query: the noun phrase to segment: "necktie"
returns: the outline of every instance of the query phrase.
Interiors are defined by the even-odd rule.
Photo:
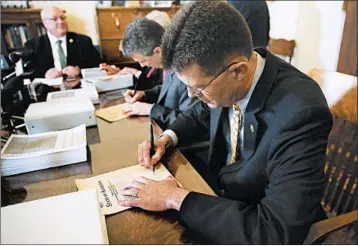
[[[63,40],[58,40],[56,41],[59,58],[60,64],[61,65],[61,69],[65,68],[67,64],[67,60],[65,56],[64,52],[61,45],[62,41]]]
[[[231,156],[230,165],[234,163],[239,158],[240,154],[240,147],[239,149],[240,143],[240,132],[242,121],[242,112],[238,104],[234,104],[233,107],[233,118],[231,122]]]

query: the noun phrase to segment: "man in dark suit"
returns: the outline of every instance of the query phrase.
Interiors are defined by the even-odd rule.
[[[71,32],[68,32],[68,27],[64,13],[61,9],[53,6],[46,6],[41,12],[41,17],[48,34],[33,38],[26,43],[25,47],[34,51],[34,53],[31,59],[30,68],[35,70],[34,77],[43,78],[56,78],[65,75],[69,77],[76,77],[80,75],[80,69],[85,68],[96,67],[100,64],[101,60],[99,53],[93,45],[91,39],[87,36]],[[40,100],[46,99],[47,92],[54,89],[47,86],[43,86]]]
[[[163,71],[163,76],[164,80],[162,85],[158,85],[149,90],[137,90],[134,95],[135,90],[128,90],[125,94],[125,100],[132,105],[128,110],[128,115],[148,115],[158,123],[162,128],[166,128],[170,124],[184,111],[191,107],[197,107],[201,102],[195,98],[190,98],[187,93],[186,87],[178,78],[172,70]],[[138,62],[141,66],[145,66],[162,69],[161,60],[161,49],[160,47],[161,39],[164,33],[164,28],[155,21],[143,17],[133,21],[127,26],[122,43],[124,54],[131,57]],[[127,70],[122,70],[118,73],[127,73]]]
[[[332,126],[332,118],[324,96],[318,85],[309,77],[263,48],[253,50],[252,40],[248,26],[240,13],[228,3],[216,1],[199,1],[184,6],[177,14],[163,37],[162,56],[164,67],[171,67],[187,86],[189,95],[197,97],[211,108],[209,112],[202,110],[197,113],[187,113],[176,120],[155,142],[155,154],[150,156],[150,144],[147,140],[138,147],[138,161],[142,166],[150,167],[159,161],[168,146],[181,146],[210,131],[211,143],[206,173],[211,179],[210,184],[220,197],[214,197],[180,188],[174,180],[169,178],[159,182],[140,177],[129,185],[124,194],[137,189],[135,199],[131,201],[121,201],[120,205],[140,207],[150,211],[179,210],[179,223],[215,244],[302,244],[310,228],[311,224],[325,217],[320,202],[323,187],[324,175],[323,169],[328,136]]]
[[[262,0],[258,1],[249,1],[233,0],[229,0],[230,4],[231,4],[242,14],[246,21],[250,29],[254,47],[267,47],[269,41],[270,21],[270,17],[268,7],[266,1]]]

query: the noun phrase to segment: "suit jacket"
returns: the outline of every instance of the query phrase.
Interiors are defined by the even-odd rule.
[[[228,120],[228,108],[211,109],[209,113],[203,110],[198,114],[187,114],[173,123],[169,128],[177,134],[180,144],[185,144],[206,131],[210,131],[211,144],[207,169],[213,180],[212,185],[221,197],[215,197],[192,192],[184,199],[180,211],[180,223],[217,244],[302,244],[312,223],[325,218],[320,202],[324,178],[323,168],[328,136],[332,126],[332,117],[323,93],[315,82],[292,66],[263,49],[256,49],[266,60],[265,67],[248,104],[244,117],[244,148],[242,159],[230,166],[226,166],[227,151],[224,136],[231,133],[223,131]]]
[[[133,82],[137,83],[137,89],[140,90],[147,90],[152,88],[156,86],[156,85],[160,85],[163,84],[163,79],[164,81],[163,74],[163,69],[157,68],[155,68],[152,72],[151,69],[153,68],[149,67],[144,67],[140,69],[142,72],[139,78],[138,79],[134,76],[135,81]]]
[[[67,40],[67,65],[78,66],[82,69],[83,68],[98,67],[101,62],[101,59],[99,53],[93,45],[91,39],[87,36],[79,34],[72,32],[68,32],[66,40]],[[34,51],[34,54],[31,59],[30,68],[35,69],[35,77],[44,78],[47,70],[54,67],[54,58],[53,58],[51,45],[47,34],[34,38],[25,43],[26,49],[30,49]]]
[[[185,84],[180,81],[173,71],[168,70],[166,73],[163,84],[162,85],[158,85],[149,90],[145,90],[145,101],[149,103],[154,103],[150,113],[150,117],[155,120],[162,129],[167,127],[167,126],[175,121],[178,116],[188,109],[192,107],[203,107],[202,102],[195,98],[189,98]]]
[[[269,42],[270,20],[269,12],[268,7],[266,1],[262,0],[258,1],[243,1],[233,0],[229,1],[244,17],[250,29],[252,37],[254,47],[267,47]]]

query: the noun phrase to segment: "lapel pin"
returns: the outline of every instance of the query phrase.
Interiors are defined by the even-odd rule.
[[[73,43],[73,39],[69,39],[69,42],[72,43]]]

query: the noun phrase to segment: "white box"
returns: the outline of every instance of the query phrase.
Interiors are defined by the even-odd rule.
[[[93,78],[89,78],[85,80],[94,84],[98,92],[103,92],[121,89],[127,88],[131,86],[133,86],[133,77],[132,73],[127,75],[113,75],[101,77]]]
[[[41,133],[50,131],[54,131],[63,130],[71,128],[78,126],[85,123],[87,127],[90,126],[96,125],[95,109],[91,101],[87,98],[64,98],[61,100],[52,100],[47,102],[31,103],[25,114],[25,124],[29,135],[30,134]]]
[[[79,89],[67,90],[63,91],[59,91],[48,93],[47,97],[47,101],[56,100],[62,100],[65,98],[80,98],[82,97],[87,98],[91,100],[93,104],[99,104],[100,102],[98,94],[96,88],[92,85],[93,86],[89,86]]]
[[[93,78],[102,77],[107,75],[105,71],[102,70],[98,67],[93,67],[95,68],[91,68],[81,69],[81,72],[83,79]]]

